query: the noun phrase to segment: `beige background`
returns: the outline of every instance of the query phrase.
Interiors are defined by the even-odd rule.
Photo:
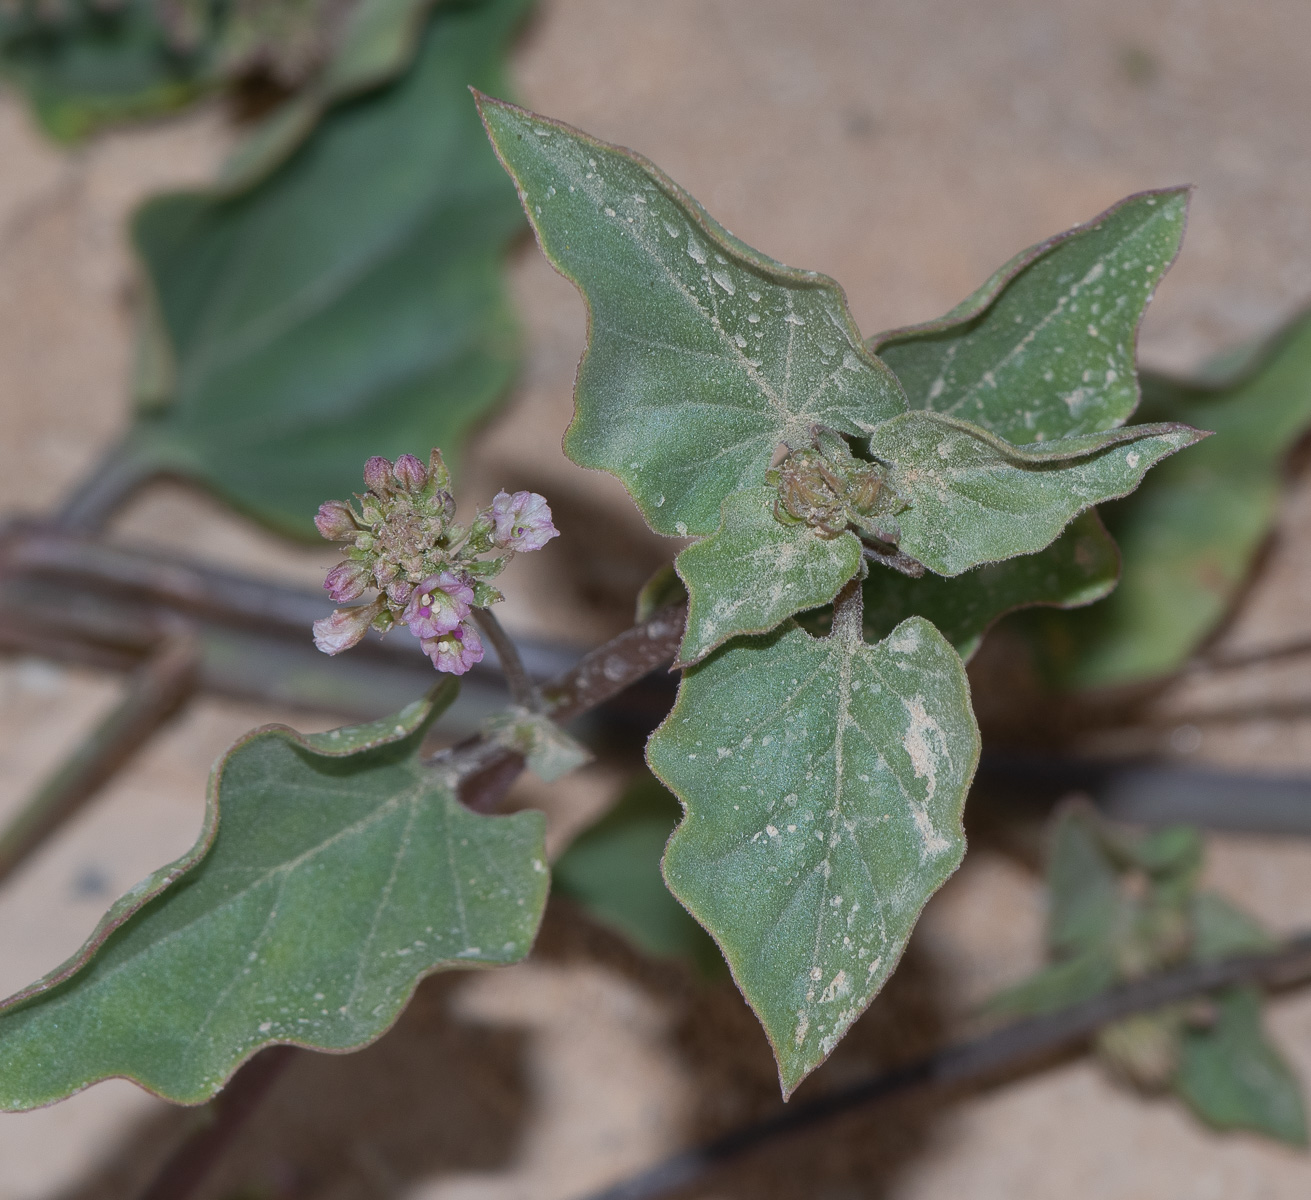
[[[1301,0],[1062,3],[950,0],[547,0],[515,56],[520,95],[532,106],[651,156],[738,234],[774,257],[839,278],[865,332],[937,316],[1017,249],[1094,214],[1131,190],[1186,181],[1198,184],[1184,254],[1155,302],[1141,339],[1146,361],[1183,369],[1222,345],[1266,331],[1311,297],[1311,9]],[[248,1183],[305,1196],[497,1200],[574,1196],[775,1103],[765,1042],[734,994],[643,963],[563,909],[553,909],[534,961],[497,974],[442,979],[425,988],[398,1031],[352,1058],[307,1058],[286,1078],[213,1187],[217,1197]],[[208,178],[231,139],[219,110],[105,137],[71,154],[50,148],[10,98],[0,108],[0,509],[50,506],[125,423],[132,267],[121,236],[125,217],[146,193]],[[1079,1200],[1291,1200],[1311,1194],[1308,1157],[1243,1136],[1208,1137],[1173,1105],[1120,1093],[1089,1063],[1070,1062],[978,1097],[886,1108],[788,1144],[694,1194],[707,1197],[1070,1197]],[[625,624],[633,590],[670,548],[644,532],[613,481],[577,471],[557,452],[583,332],[581,303],[526,244],[515,257],[514,284],[531,334],[528,367],[505,420],[481,435],[463,480],[469,493],[531,485],[559,496],[565,537],[512,581],[511,622],[586,644]],[[209,762],[241,731],[282,714],[205,701],[174,725],[64,834],[0,893],[0,991],[16,989],[75,949],[110,899],[195,837]],[[988,991],[1034,967],[1040,957],[1041,897],[1031,872],[984,843],[929,909],[901,971],[824,1073],[838,1081],[945,1036]],[[115,1081],[44,1112],[0,1117],[0,1200],[128,1195],[190,1118]],[[0,660],[0,816],[11,810],[114,698],[117,682],[30,661]],[[333,561],[328,550],[291,555],[202,499],[170,488],[137,502],[116,533],[308,581]],[[1211,838],[1212,880],[1280,930],[1311,927],[1311,845],[1257,838]],[[1311,488],[1292,489],[1270,565],[1229,637],[1251,646],[1311,632]],[[1204,761],[1311,771],[1311,722],[1200,722],[1171,744]],[[1160,702],[1165,717],[1245,696],[1306,696],[1305,670],[1294,667],[1181,686]],[[614,794],[615,774],[598,770],[544,794],[557,844]],[[1311,1081],[1311,996],[1273,1004],[1271,1028]]]

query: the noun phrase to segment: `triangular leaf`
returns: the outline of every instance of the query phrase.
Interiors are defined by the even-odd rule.
[[[730,494],[723,503],[719,530],[682,551],[674,564],[688,591],[689,607],[686,632],[679,652],[680,666],[696,662],[727,640],[738,635],[768,632],[792,615],[831,602],[845,583],[858,572],[862,560],[860,541],[849,530],[832,537],[804,523],[783,524],[774,513],[779,491],[773,487],[757,487]]]
[[[1017,444],[1103,430],[1123,424],[1139,402],[1135,358],[1138,325],[1156,287],[1178,252],[1187,212],[1188,188],[1176,188],[1133,195],[1087,223],[1020,253],[963,303],[936,321],[878,335],[869,344],[897,374],[912,406],[958,416]]]
[[[863,643],[857,611],[841,606],[833,635],[816,640],[791,622],[771,636],[734,641],[684,675],[676,707],[650,740],[647,761],[685,805],[686,815],[670,842],[663,867],[670,889],[717,940],[744,995],[761,1020],[774,1050],[785,1095],[825,1058],[893,971],[924,903],[957,867],[965,850],[961,813],[980,747],[964,670],[956,654],[929,622],[912,617],[876,646]]]
[[[940,575],[956,575],[979,564],[1034,553],[1051,543],[1070,520],[1088,507],[1132,491],[1153,464],[1206,435],[1181,425],[1144,425],[1016,447],[964,421],[930,412],[910,412],[881,424],[870,440],[871,455],[890,466],[889,484],[908,506],[896,516],[901,530],[900,549]]]
[[[376,1038],[392,1024],[420,979],[436,970],[513,963],[531,948],[548,887],[541,813],[489,817],[462,808],[444,779],[419,763],[418,752],[426,727],[457,691],[449,682],[390,720],[307,737],[276,725],[249,733],[220,761],[212,775],[204,831],[191,853],[142,882],[114,906],[78,956],[0,1007],[0,1107],[14,1111],[49,1103],[107,1077],[124,1076],[173,1101],[197,1104],[216,1093],[240,1064],[264,1045],[281,1042],[329,1050],[354,1049]]]
[[[207,484],[280,532],[316,537],[311,518],[323,497],[346,494],[357,484],[360,456],[454,448],[470,425],[504,394],[518,364],[517,333],[501,277],[503,249],[522,225],[515,198],[487,146],[465,87],[472,80],[494,87],[501,80],[504,50],[529,0],[486,0],[482,4],[438,7],[412,69],[394,84],[334,108],[295,155],[259,186],[231,200],[220,191],[165,196],[146,205],[135,218],[134,239],[145,262],[175,364],[166,407],[138,415],[135,452]]]
[[[584,294],[590,313],[589,343],[577,376],[575,417],[566,435],[565,451],[581,465],[609,471],[621,478],[652,528],[664,534],[710,534],[717,526],[724,497],[761,483],[777,445],[809,445],[813,423],[857,435],[907,407],[892,373],[864,349],[839,285],[817,273],[792,269],[760,254],[725,231],[685,192],[647,160],[561,124],[483,96],[479,104],[488,132],[515,183],[545,255]]]
[[[1282,1056],[1268,1041],[1262,1027],[1260,994],[1252,988],[1235,988],[1217,998],[1218,1019],[1211,1029],[1189,1031],[1184,1038],[1181,1063],[1174,1081],[1174,1088],[1202,1120],[1219,1129],[1246,1129],[1298,1146],[1307,1144],[1307,1126],[1300,1085]]]
[[[967,662],[976,652],[987,629],[1002,615],[1020,608],[1037,605],[1070,608],[1091,604],[1107,595],[1114,587],[1119,573],[1119,554],[1094,510],[1077,517],[1055,542],[1040,552],[989,564],[951,578],[930,574],[915,579],[890,570],[873,570],[864,585],[866,638],[878,641],[909,615],[921,615],[933,623]]]

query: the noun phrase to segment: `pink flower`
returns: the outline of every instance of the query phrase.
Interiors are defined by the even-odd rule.
[[[408,491],[418,491],[426,485],[428,477],[427,469],[417,457],[409,454],[404,454],[397,459],[393,470],[396,479],[402,488]]]
[[[329,616],[313,622],[313,632],[316,648],[327,655],[335,655],[354,646],[362,639],[383,605],[380,599],[368,605],[347,609],[337,609]]]
[[[323,585],[334,603],[345,603],[355,599],[362,595],[371,582],[369,570],[362,563],[347,561],[338,565],[328,572]]]
[[[421,639],[433,639],[450,633],[467,617],[474,599],[474,591],[466,581],[447,570],[423,581],[414,588],[400,617],[415,636]]]
[[[435,668],[439,671],[461,676],[484,657],[484,648],[476,627],[470,622],[462,622],[449,632],[439,637],[423,640],[421,644],[424,651],[431,659]]]
[[[524,552],[540,549],[552,538],[559,536],[559,532],[553,525],[551,511],[545,498],[538,494],[526,491],[517,492],[512,495],[501,490],[493,499],[491,511],[495,524],[494,539],[497,545],[513,550]]]
[[[315,518],[315,526],[326,540],[348,540],[359,529],[349,505],[340,500],[330,500],[321,505]]]

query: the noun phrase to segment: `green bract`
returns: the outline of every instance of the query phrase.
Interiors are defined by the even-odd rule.
[[[528,952],[543,910],[548,882],[541,813],[486,817],[462,808],[445,780],[417,760],[424,731],[459,689],[449,680],[394,718],[307,737],[279,725],[253,731],[234,746],[212,773],[205,827],[192,852],[146,879],[118,902],[77,956],[0,1007],[0,1108],[17,1111],[52,1102],[101,1079],[124,1075],[170,1100],[197,1104],[217,1092],[240,1064],[262,1046],[280,1042],[334,1050],[355,1049],[390,1027],[420,979],[436,970],[508,963]]]
[[[335,106],[293,156],[259,185],[232,199],[221,191],[167,196],[147,204],[136,217],[133,233],[152,285],[155,318],[143,341],[142,405],[128,452],[204,482],[269,525],[296,536],[314,536],[311,518],[320,501],[354,486],[363,454],[393,457],[417,447],[450,446],[505,392],[518,364],[518,337],[501,276],[503,248],[522,226],[513,194],[489,152],[467,95],[467,83],[500,81],[504,52],[529,0],[484,0],[480,4],[437,7],[411,70],[394,84]]]
[[[685,674],[676,706],[648,744],[648,761],[687,809],[665,855],[665,877],[673,893],[714,936],[774,1047],[784,1093],[790,1093],[825,1058],[893,971],[924,903],[956,868],[964,852],[962,808],[980,745],[962,662],[931,623],[912,617],[876,646],[862,642],[858,606],[841,608],[832,635],[818,640],[792,624],[766,637],[737,640]]]

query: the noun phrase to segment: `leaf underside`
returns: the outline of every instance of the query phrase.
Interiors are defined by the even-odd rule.
[[[457,691],[448,684],[388,721],[306,737],[278,725],[255,731],[239,741],[214,770],[204,833],[190,854],[146,880],[116,905],[77,957],[0,1008],[0,1107],[11,1112],[50,1103],[104,1078],[123,1076],[170,1100],[195,1105],[215,1094],[242,1062],[262,1047],[278,1042],[336,1051],[359,1048],[391,1026],[421,978],[437,970],[505,964],[528,953],[543,910],[548,883],[541,813],[486,817],[462,808],[445,782],[420,764],[417,756],[427,725]]]
[[[545,255],[584,294],[590,317],[588,346],[578,371],[575,414],[564,448],[575,462],[618,475],[653,529],[668,535],[710,534],[718,525],[722,500],[735,491],[761,484],[777,445],[809,445],[813,423],[856,435],[905,409],[905,400],[890,371],[864,349],[840,288],[827,277],[786,267],[748,247],[723,229],[688,195],[647,160],[566,126],[483,96],[479,103],[490,137],[515,183]]]
[[[502,78],[503,52],[529,0],[485,0],[477,6],[438,6],[411,69],[397,83],[333,108],[293,157],[261,184],[233,200],[218,192],[169,195],[149,203],[136,216],[133,235],[149,275],[160,326],[144,344],[164,347],[165,369],[153,380],[135,429],[138,453],[208,485],[262,521],[287,534],[313,538],[312,516],[322,499],[357,488],[361,458],[451,446],[506,391],[518,364],[518,336],[500,272],[504,247],[522,226],[514,196],[486,145],[465,85],[497,86]]]
[[[893,971],[923,904],[956,868],[965,850],[961,811],[978,755],[978,737],[961,660],[931,624],[912,617],[876,646],[865,644],[850,628],[818,640],[791,623],[769,636],[736,640],[684,675],[677,704],[648,745],[649,765],[683,803],[687,813],[665,852],[664,875],[672,892],[717,940],[740,988],[765,1027],[777,1059],[783,1092],[788,1095],[829,1053]]]
[[[938,321],[877,335],[869,344],[896,373],[912,406],[963,418],[1017,444],[1109,429],[1124,423],[1139,402],[1135,358],[1138,325],[1158,283],[1177,255],[1187,214],[1188,188],[1175,188],[1131,196],[1092,221],[1021,253],[964,302]]]

